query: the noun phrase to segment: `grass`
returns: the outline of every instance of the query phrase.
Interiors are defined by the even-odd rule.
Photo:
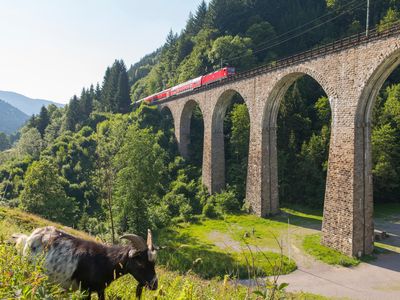
[[[296,267],[295,262],[280,254],[281,247],[283,247],[283,254],[287,253],[286,240],[290,232],[290,242],[303,249],[309,254],[326,263],[334,265],[354,266],[360,263],[359,260],[345,256],[336,251],[320,245],[320,237],[317,233],[321,225],[322,216],[321,211],[298,208],[282,209],[283,214],[269,219],[265,219],[250,215],[229,215],[221,220],[199,219],[194,223],[180,223],[167,229],[159,231],[156,235],[159,245],[167,245],[168,249],[159,252],[158,271],[160,289],[155,292],[145,291],[143,299],[259,299],[252,289],[236,284],[232,278],[242,278],[292,272]],[[79,236],[92,239],[94,238],[82,232],[56,224],[17,209],[0,207],[0,299],[10,299],[18,296],[22,299],[81,299],[82,294],[66,292],[49,282],[40,267],[31,265],[24,261],[16,254],[14,249],[4,243],[14,232],[29,232],[34,228],[41,226],[52,225]],[[107,290],[107,299],[133,299],[137,283],[130,275],[113,282]],[[319,296],[305,293],[291,294],[283,291],[279,296],[288,299],[327,299]],[[376,215],[382,218],[392,215],[394,207],[383,207],[375,209]],[[387,245],[376,243],[377,247],[383,251],[388,251],[393,249],[383,250]],[[261,292],[265,292],[266,288],[260,287]]]
[[[273,234],[279,233],[276,229],[282,225],[277,222],[246,215],[231,215],[222,220],[213,220],[207,219],[200,221],[195,224],[185,223],[178,224],[172,228],[165,229],[158,233],[158,244],[167,245],[170,250],[159,253],[159,263],[171,270],[179,271],[181,273],[191,272],[205,278],[222,277],[227,274],[237,278],[249,278],[255,275],[260,276],[289,273],[296,269],[296,263],[280,253],[259,248],[267,243],[275,250],[279,249]],[[243,238],[245,232],[251,227],[256,228],[254,236]],[[258,238],[263,239],[263,243],[258,243]],[[267,233],[266,228],[272,230]]]
[[[390,219],[394,217],[392,216],[396,216],[398,217],[400,209],[400,203],[386,203],[384,204],[378,204],[374,206],[374,217],[380,218],[383,219]]]
[[[287,244],[288,230],[291,236],[291,242],[301,244],[304,235],[314,233],[320,228],[322,217],[320,211],[312,210],[282,209],[283,214],[269,219],[260,218],[256,216],[247,214],[227,215],[222,219],[216,219],[199,218],[196,222],[188,223],[179,223],[157,233],[158,245],[166,245],[173,250],[160,254],[160,263],[169,269],[184,273],[189,271],[204,278],[221,277],[227,273],[235,277],[244,278],[249,276],[247,265],[254,260],[258,268],[249,272],[261,276],[269,275],[279,272],[284,275],[296,269],[296,264],[286,256],[289,252]],[[291,223],[288,227],[288,217]]]
[[[305,237],[303,241],[303,248],[307,253],[324,262],[331,265],[339,265],[347,267],[353,266],[357,266],[361,261],[355,258],[349,257],[335,250],[329,248],[320,244],[320,234],[311,235]]]
[[[189,300],[206,300],[210,299],[217,300],[259,300],[263,299],[255,294],[253,290],[240,285],[235,284],[227,280],[220,281],[218,280],[203,280],[193,275],[178,276],[172,272],[163,270],[158,272],[159,274],[160,287],[156,292],[144,291],[142,299]],[[107,299],[113,300],[122,299],[134,299],[136,282],[130,277],[126,276],[111,284],[107,291]],[[299,293],[278,293],[274,299],[303,300],[322,300],[329,299],[322,296],[301,292]]]
[[[85,294],[78,292],[65,291],[58,286],[50,283],[39,264],[33,265],[28,262],[17,254],[14,247],[0,243],[0,299],[29,299],[33,300],[46,299],[68,299],[79,300],[84,299]],[[158,268],[157,272],[159,279],[159,289],[155,291],[144,290],[142,297],[143,300],[157,299],[172,300],[200,300],[205,299],[223,300],[227,299],[238,300],[256,300],[261,299],[253,292],[257,289],[250,289],[244,286],[236,284],[225,277],[222,281],[217,279],[209,280],[202,279],[192,274],[180,275],[162,268]],[[106,297],[110,300],[135,299],[135,292],[137,283],[131,276],[127,275],[113,282],[106,290]],[[283,291],[277,294],[276,299],[294,299],[292,300],[309,299],[322,300],[327,298],[307,293],[287,293]],[[97,299],[94,294],[93,298]],[[261,286],[260,290],[264,290]]]
[[[49,221],[35,215],[27,213],[21,210],[14,208],[9,208],[0,206],[0,242],[8,240],[13,233],[27,233],[38,227],[49,226],[54,226],[67,232],[80,237],[89,239],[93,239],[93,237],[85,233],[63,225]]]
[[[47,276],[44,273],[40,263],[38,264],[32,264],[19,255],[18,256],[15,249],[12,245],[0,244],[0,299],[68,299],[81,299],[83,295],[79,292],[71,292],[65,291],[58,286],[50,283]]]
[[[251,255],[238,251],[224,252],[214,244],[205,242],[200,240],[193,250],[187,251],[182,251],[182,255],[187,259],[185,268],[177,266],[169,269],[180,269],[179,272],[168,270],[166,266],[157,266],[160,287],[156,292],[148,291],[144,292],[142,299],[146,300],[153,299],[177,300],[194,299],[213,299],[217,300],[230,299],[240,299],[257,300],[262,298],[253,293],[256,289],[266,293],[267,289],[261,286],[257,288],[249,288],[235,283],[236,281],[228,279],[236,274],[231,274],[229,270],[235,271],[237,267],[227,268],[224,264],[229,262],[234,266],[243,264],[246,259],[252,260]],[[85,296],[78,292],[65,291],[49,282],[40,265],[31,264],[19,256],[13,246],[6,244],[11,234],[17,232],[30,232],[34,227],[52,225],[67,231],[73,234],[88,238],[93,238],[82,232],[43,219],[16,209],[0,207],[0,299],[68,299],[79,300]],[[131,276],[127,275],[113,282],[106,290],[107,299],[134,299],[135,291],[137,283]],[[288,262],[283,259],[283,265],[278,266],[278,270],[268,269],[264,270],[264,266],[261,260],[265,261],[266,257],[276,261],[280,261],[280,254],[272,253],[263,253],[253,254],[257,266],[266,273],[287,272],[295,268],[294,262]],[[169,237],[178,239],[173,242],[180,245],[178,251],[188,247],[183,243],[202,236],[201,229],[196,227],[193,237],[181,233],[190,232],[190,225],[179,225],[182,232]],[[276,295],[276,299],[280,298],[291,299],[327,299],[323,297],[306,293],[288,293],[283,291]],[[270,221],[253,217],[244,217],[242,223],[239,216],[231,216],[231,220],[239,223],[243,226],[250,226],[259,219],[261,224],[256,226],[267,226]],[[205,222],[207,230],[212,230],[217,227],[223,228],[222,223],[212,223],[215,221],[209,220]],[[201,254],[203,261],[193,265],[192,258],[198,258]],[[195,274],[199,274],[206,278],[215,277],[211,280],[206,280]],[[220,265],[213,270],[206,270],[213,265]],[[279,229],[279,224],[272,223],[275,229]],[[163,253],[169,253],[170,249]],[[204,260],[209,260],[205,264]],[[232,276],[223,276],[227,274]]]

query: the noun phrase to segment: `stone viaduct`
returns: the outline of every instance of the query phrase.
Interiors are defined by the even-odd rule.
[[[211,193],[221,190],[225,185],[223,121],[226,110],[233,96],[237,92],[242,96],[247,106],[250,117],[250,139],[247,180],[246,199],[254,213],[260,216],[267,216],[279,212],[277,158],[277,117],[280,103],[285,93],[292,83],[302,76],[309,75],[320,84],[328,96],[332,112],[331,137],[322,229],[323,235],[321,243],[349,255],[354,256],[371,253],[373,249],[373,203],[371,161],[371,127],[372,109],[378,92],[389,75],[400,63],[400,28],[396,27],[384,32],[372,31],[368,37],[361,35],[350,37],[277,62],[273,65],[261,67],[239,74],[207,87],[203,87],[188,94],[183,94],[165,102],[159,103],[160,109],[168,108],[173,116],[176,136],[181,154],[187,157],[190,140],[190,122],[193,109],[198,104],[202,112],[204,123],[204,141],[202,175],[203,181]]]

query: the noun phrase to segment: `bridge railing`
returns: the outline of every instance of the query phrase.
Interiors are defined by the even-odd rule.
[[[391,36],[400,33],[400,23],[397,23],[388,29],[381,31],[377,28],[372,29],[367,36],[365,32],[356,34],[327,44],[317,46],[311,49],[285,58],[272,62],[269,64],[236,74],[236,75],[226,79],[226,81],[232,81],[250,77],[264,73],[270,72],[278,69],[302,62],[307,60],[334,53],[376,40]]]

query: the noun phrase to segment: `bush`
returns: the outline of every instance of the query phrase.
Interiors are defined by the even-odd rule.
[[[213,196],[208,197],[202,211],[203,215],[209,218],[217,218],[224,214],[231,213],[235,213],[240,211],[241,207],[236,195],[232,189],[228,190],[220,193],[212,195]]]
[[[183,203],[180,207],[179,209],[180,215],[183,219],[183,220],[187,222],[191,220],[192,216],[193,208],[187,203]]]
[[[153,205],[151,211],[152,212],[149,217],[150,218],[150,222],[154,228],[161,228],[165,227],[169,225],[171,221],[171,217],[168,206],[163,203],[160,204],[162,205]]]
[[[223,213],[232,213],[237,212],[239,211],[241,206],[235,194],[232,190],[227,190],[213,196],[214,197],[217,208]]]
[[[210,202],[204,206],[202,211],[203,215],[209,218],[216,218],[220,217],[220,213],[218,212],[216,207],[214,203]]]

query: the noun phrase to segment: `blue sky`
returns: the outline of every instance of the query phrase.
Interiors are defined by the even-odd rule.
[[[82,88],[101,81],[106,67],[116,59],[122,58],[128,66],[162,45],[170,29],[179,32],[185,25],[189,12],[195,11],[201,0],[11,0],[0,0],[0,90],[13,91],[34,98],[43,98],[65,103],[75,94],[79,94]]]

